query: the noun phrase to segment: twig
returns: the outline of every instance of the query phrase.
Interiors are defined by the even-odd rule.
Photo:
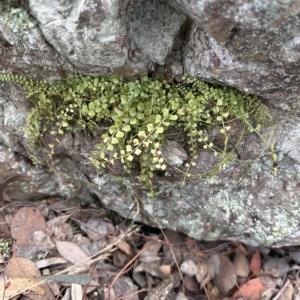
[[[119,277],[121,276],[128,266],[130,266],[141,254],[154,244],[156,243],[154,242],[153,242],[143,249],[138,253],[123,267],[118,274],[114,279],[110,285],[110,289],[111,289]],[[109,299],[109,289],[108,292],[106,294],[105,299]]]
[[[287,280],[280,290],[277,294],[273,299],[274,300],[280,299],[279,298],[286,288],[290,282],[290,279],[287,279]]]

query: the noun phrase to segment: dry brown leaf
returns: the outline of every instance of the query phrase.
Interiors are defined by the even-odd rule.
[[[12,281],[15,278],[23,278],[27,280],[30,278],[33,280],[36,279],[33,277],[38,277],[41,275],[39,270],[35,263],[30,260],[26,258],[16,257],[12,257],[7,266],[6,271],[7,276],[13,278]],[[36,295],[36,293],[35,289],[29,289],[33,292],[31,292],[26,296],[32,300],[38,299],[36,300],[54,300],[54,296],[47,283],[43,284],[38,286],[39,288],[43,289],[43,294],[39,293],[39,295]],[[25,289],[28,286],[24,286]]]
[[[34,207],[24,207],[16,212],[11,223],[11,236],[16,240],[16,244],[19,248],[28,245],[28,241],[32,238],[35,231],[46,231],[47,225],[44,217],[38,208]]]
[[[134,269],[134,272],[144,272],[149,274],[155,277],[161,277],[162,279],[162,274],[160,273],[159,268],[161,264],[161,260],[156,260],[158,261],[154,261],[147,263],[142,262],[137,265]]]
[[[115,231],[115,229],[113,225],[109,222],[104,221],[103,219],[97,218],[90,218],[87,222],[86,224],[81,224],[80,227],[88,236],[90,238],[93,240],[98,239],[102,236],[106,235],[107,233],[111,233]]]
[[[198,282],[196,281],[195,276],[184,275],[183,282],[185,288],[190,291],[196,291],[200,289],[200,286]]]
[[[51,257],[49,258],[43,259],[35,262],[36,265],[39,269],[48,267],[49,266],[56,264],[64,264],[69,262],[65,259],[61,257]]]
[[[132,256],[133,252],[133,251],[130,245],[125,241],[122,241],[118,243],[117,246],[117,247],[129,256]]]
[[[249,256],[249,254],[247,250],[243,244],[242,243],[238,243],[237,249],[241,251],[244,255]]]
[[[189,252],[197,254],[201,254],[202,251],[201,250],[196,240],[191,238],[192,237],[185,237],[185,245],[187,249],[188,252],[189,250]]]
[[[40,286],[44,289],[45,293],[42,295],[35,293],[37,292],[31,291],[28,293],[26,293],[26,297],[27,297],[31,300],[55,300],[55,297],[53,293],[48,284],[49,283],[45,283]]]
[[[220,262],[219,258],[217,255],[213,255],[207,259],[202,260],[198,261],[197,266],[197,270],[195,275],[197,280],[201,285],[201,289],[202,288],[210,281],[215,277],[217,269],[218,271]]]
[[[281,296],[282,299],[287,300],[292,300],[293,298],[294,290],[293,286],[290,281],[285,287],[285,288]]]
[[[216,273],[214,279],[213,278],[213,283],[219,290],[221,294],[226,295],[227,295],[230,290],[236,285],[236,277],[235,268],[233,264],[229,259],[227,256],[220,254],[222,255],[213,255],[213,257],[216,256],[219,258],[219,265],[214,259]]]
[[[47,220],[47,225],[49,229],[52,233],[53,235],[56,226],[58,226],[66,222],[71,215],[71,214],[67,215],[64,215],[56,217],[48,221]]]
[[[240,290],[236,291],[232,297],[232,300],[240,299],[240,297],[243,297],[243,300],[260,300],[261,298],[261,292],[265,290],[265,286],[263,284],[261,279],[260,278],[257,278],[250,280],[242,285],[239,289]]]
[[[165,230],[164,231],[164,236],[167,243],[164,243],[163,246],[164,260],[164,264],[170,264],[174,262],[175,259],[179,266],[182,262],[181,246],[184,244],[185,235],[172,230],[167,229]]]
[[[250,269],[252,273],[255,273],[260,271],[261,267],[261,263],[260,252],[257,250],[252,257],[250,264]]]
[[[123,252],[119,250],[118,250],[113,253],[113,264],[118,267],[123,267],[125,264],[127,260],[127,255]]]
[[[70,300],[71,298],[71,288],[67,288],[65,292],[63,298],[62,296],[61,300]]]
[[[41,281],[37,279],[21,278],[12,278],[14,279],[7,280],[5,284],[9,285],[6,289],[4,282],[0,282],[0,296],[4,295],[3,299],[9,299],[18,294],[24,292],[28,290],[32,291],[40,295],[45,295],[45,291],[42,285],[34,285],[40,282]]]
[[[89,283],[90,284],[86,286],[86,292],[87,294],[93,291],[99,287],[99,281],[95,280],[93,280]]]
[[[60,288],[60,284],[59,286],[58,282],[52,280],[48,280],[50,281],[47,281],[47,283],[53,294],[56,299],[58,299],[57,295],[58,296],[61,295]],[[43,271],[43,275],[45,276],[49,276],[50,274],[50,270],[48,269],[44,269]]]
[[[133,293],[137,291],[138,287],[132,282],[130,278],[123,276],[122,276],[119,278],[118,279],[110,290],[110,294],[111,298],[108,299],[115,299],[120,297],[122,299],[126,299],[137,300],[139,299],[138,294],[130,295]]]
[[[63,241],[56,241],[56,243],[57,249],[61,256],[73,264],[76,264],[84,260],[88,259],[88,255],[76,244],[71,242]]]
[[[6,273],[8,277],[17,278],[21,278],[19,277],[25,278],[29,278],[38,277],[41,275],[39,270],[35,263],[30,260],[26,258],[16,257],[12,257],[9,262],[6,269]]]
[[[83,296],[83,291],[82,286],[78,284],[72,283],[71,288],[71,292],[72,300],[82,300]]]
[[[243,277],[247,277],[250,271],[249,264],[249,262],[247,258],[244,253],[243,254],[240,250],[236,250],[233,259],[233,263],[235,268],[236,274],[237,275]]]
[[[152,240],[147,241],[142,248],[141,252],[142,251],[143,251],[139,257],[139,260],[146,263],[158,260],[160,259],[157,254],[161,248],[161,243],[158,242],[158,237],[157,235],[153,235],[151,236]],[[142,250],[147,249],[144,251]]]

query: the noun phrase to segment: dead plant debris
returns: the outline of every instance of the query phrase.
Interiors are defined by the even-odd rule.
[[[264,251],[238,243],[220,241],[216,242],[197,241],[181,233],[170,230],[161,231],[131,222],[129,226],[125,226],[128,222],[115,215],[113,220],[107,218],[107,212],[93,204],[83,208],[75,202],[58,199],[40,200],[34,207],[31,202],[21,207],[7,200],[0,220],[6,220],[6,226],[0,227],[0,233],[7,238],[0,239],[0,299],[82,300],[91,299],[113,300],[122,299],[137,300],[141,299],[210,300],[218,299],[247,300],[273,299],[300,300],[300,250],[296,247],[288,249],[264,249]]]

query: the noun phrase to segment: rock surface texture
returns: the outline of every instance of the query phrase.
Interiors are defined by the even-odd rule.
[[[233,86],[246,93],[251,93],[265,98],[275,121],[272,126],[263,128],[262,136],[266,135],[275,146],[274,152],[277,156],[277,175],[271,173],[274,163],[268,145],[257,135],[251,134],[244,140],[236,159],[226,165],[216,176],[183,182],[175,177],[162,176],[154,179],[154,186],[159,195],[154,199],[148,198],[146,193],[136,187],[136,181],[129,177],[120,178],[95,169],[89,162],[87,154],[92,150],[95,140],[84,135],[65,135],[58,145],[58,154],[54,158],[52,168],[45,166],[34,167],[29,160],[26,138],[22,129],[31,106],[20,86],[9,83],[0,82],[0,179],[17,173],[29,177],[29,182],[13,183],[7,187],[7,193],[16,200],[32,199],[43,196],[79,197],[84,200],[92,200],[96,195],[104,205],[126,217],[132,217],[139,207],[138,220],[150,225],[182,231],[196,238],[211,240],[217,239],[238,240],[254,245],[263,244],[269,246],[296,245],[300,244],[300,225],[298,216],[300,212],[300,106],[299,102],[300,76],[300,2],[295,0],[286,1],[274,0],[261,1],[249,0],[225,1],[211,0],[111,0],[66,1],[52,0],[5,0],[0,3],[0,73],[24,75],[29,78],[50,80],[63,79],[75,74],[84,74],[101,76],[115,74],[131,79],[148,70],[175,78],[185,72],[205,81]],[[213,163],[214,158],[207,150],[199,153],[194,171],[200,172]],[[186,153],[180,149],[171,153],[174,164],[186,160]],[[182,155],[175,157],[180,150]]]

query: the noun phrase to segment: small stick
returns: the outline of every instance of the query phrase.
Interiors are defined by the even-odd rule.
[[[275,300],[279,299],[280,296],[284,291],[290,282],[290,279],[287,279],[287,280],[283,286],[277,294],[273,299],[274,300]]]

